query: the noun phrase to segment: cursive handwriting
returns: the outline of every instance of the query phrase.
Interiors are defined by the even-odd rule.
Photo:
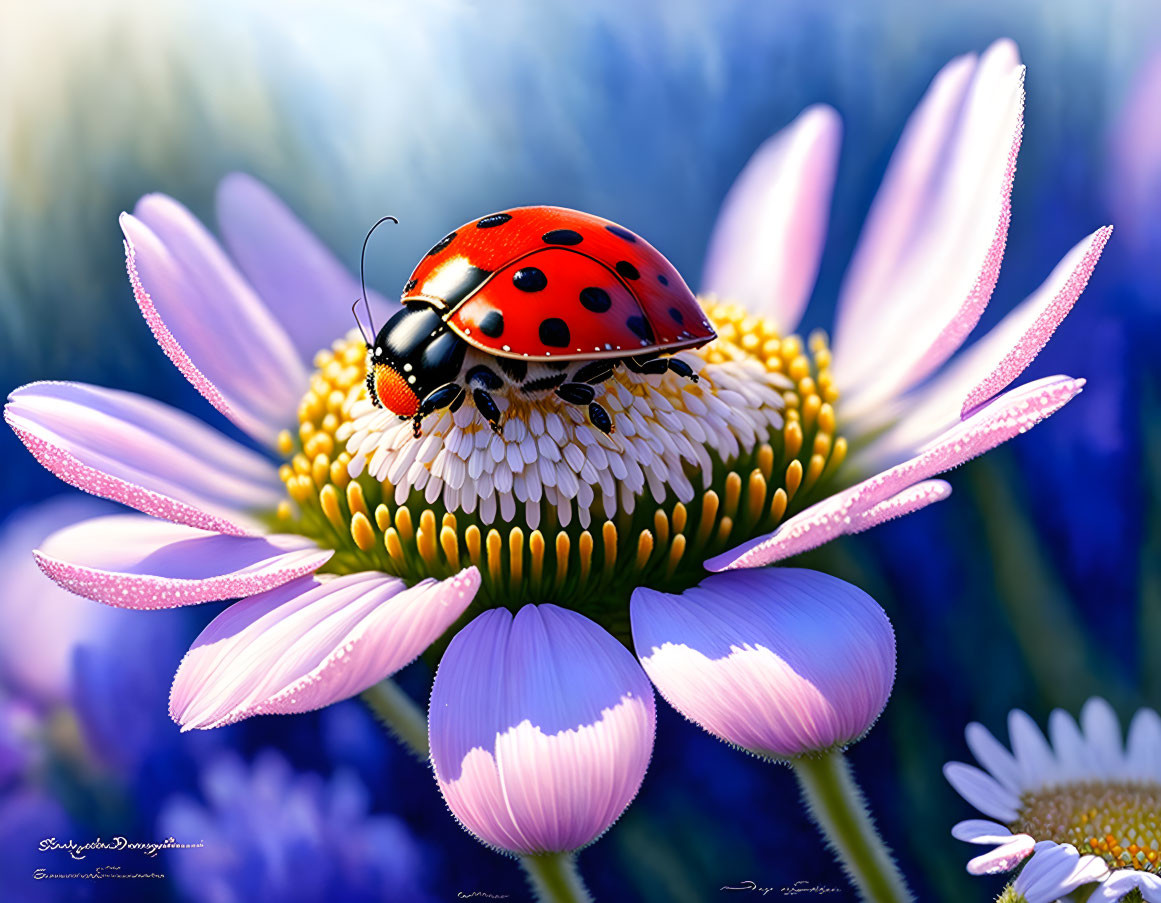
[[[155,857],[160,850],[171,849],[200,848],[204,846],[203,842],[184,844],[177,843],[172,836],[160,842],[129,842],[126,837],[118,836],[106,842],[99,837],[90,842],[79,844],[74,840],[58,841],[56,837],[44,838],[39,845],[39,850],[43,852],[53,850],[67,850],[72,858],[79,860],[85,858],[88,853],[93,851],[140,852],[148,857]]]

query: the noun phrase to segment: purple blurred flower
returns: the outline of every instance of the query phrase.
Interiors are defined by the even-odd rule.
[[[426,890],[427,854],[396,817],[369,814],[366,788],[349,772],[341,771],[327,781],[318,774],[295,772],[280,754],[267,748],[248,766],[231,753],[221,755],[207,765],[201,779],[203,800],[175,797],[163,806],[158,822],[160,834],[184,843],[205,843],[203,848],[178,851],[169,863],[184,899],[198,903],[247,903],[258,900],[276,900],[280,903],[321,903],[333,900],[374,903],[384,900],[423,901],[433,899]]]

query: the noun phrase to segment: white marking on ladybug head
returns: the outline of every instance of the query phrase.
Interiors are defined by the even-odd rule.
[[[376,357],[380,357],[383,353],[383,349],[380,347],[376,347],[374,353]]]

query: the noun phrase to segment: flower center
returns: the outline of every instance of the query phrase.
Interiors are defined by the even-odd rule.
[[[823,334],[811,336],[809,351],[798,336],[783,337],[768,323],[733,304],[703,302],[720,338],[707,346],[680,354],[700,378],[632,373],[623,366],[596,389],[596,400],[611,414],[614,430],[610,436],[590,425],[585,407],[568,404],[553,392],[563,365],[531,363],[520,381],[505,372],[502,386],[490,393],[503,414],[502,431],[496,434],[471,402],[427,415],[416,439],[411,422],[371,403],[365,386],[367,348],[352,334],[316,355],[311,387],[300,403],[298,436],[283,432],[278,447],[287,460],[280,471],[290,498],[278,507],[276,528],[303,533],[336,552],[325,569],[341,573],[377,569],[413,580],[447,576],[472,563],[483,573],[478,608],[550,601],[582,611],[622,637],[628,635],[628,596],[639,585],[679,591],[704,578],[704,559],[762,533],[814,500],[846,455],[846,440],[836,435],[830,353]],[[489,359],[471,350],[462,373]]]
[[[1018,820],[1009,826],[1015,833],[1025,833],[1038,840],[1050,839],[1062,843],[1070,843],[1082,852],[1102,856],[1114,868],[1132,868],[1158,872],[1161,868],[1161,784],[1151,781],[1083,781],[1054,786],[1022,795]]]

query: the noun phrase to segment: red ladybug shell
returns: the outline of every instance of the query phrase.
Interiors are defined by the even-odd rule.
[[[465,224],[437,243],[419,263],[405,287],[402,301],[423,300],[445,311],[444,317],[451,329],[472,346],[500,357],[538,359],[610,358],[700,346],[717,337],[707,318],[677,270],[644,239],[608,220],[566,208],[537,206],[510,209]]]

